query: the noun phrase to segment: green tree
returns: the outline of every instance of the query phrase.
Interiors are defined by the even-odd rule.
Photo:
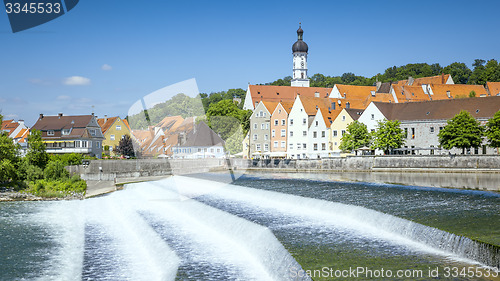
[[[462,154],[464,154],[466,148],[472,147],[476,148],[480,146],[482,142],[483,130],[478,121],[472,117],[472,115],[467,111],[463,110],[450,120],[448,120],[447,125],[440,131],[438,135],[441,146],[446,149],[458,148],[462,148]]]
[[[472,73],[472,72],[467,66],[465,63],[455,62],[443,68],[443,73],[446,74],[450,74],[456,84],[467,84]]]
[[[115,148],[115,152],[119,154],[124,156],[133,157],[135,156],[133,142],[131,138],[128,134],[127,134],[123,136],[123,138],[119,141],[119,145]]]
[[[247,116],[247,112],[239,109],[237,105],[231,100],[222,100],[214,104],[211,104],[207,112],[207,125],[218,134],[224,140],[226,140],[238,130],[241,126],[243,119]]]
[[[243,135],[241,126],[237,129],[235,133],[228,137],[228,138],[225,143],[225,150],[229,152],[229,153],[233,155],[239,153],[243,151],[243,145],[242,143],[244,138]]]
[[[0,183],[10,182],[8,181],[16,180],[17,176],[16,168],[12,162],[8,159],[4,159],[0,160]]]
[[[42,140],[41,133],[40,131],[33,129],[28,137],[28,151],[26,155],[29,164],[34,165],[42,169],[45,168],[49,160],[49,156],[46,152],[46,147]]]
[[[497,111],[493,117],[493,118],[489,119],[486,125],[485,136],[486,136],[491,147],[495,147],[496,148],[500,147],[500,111]]]
[[[346,134],[342,135],[341,143],[339,148],[344,151],[350,151],[355,150],[362,147],[370,145],[371,139],[370,135],[365,124],[361,123],[356,120],[348,125]]]
[[[65,168],[65,164],[59,161],[52,161],[50,162],[49,162],[44,170],[44,175],[45,179],[50,180],[55,180],[68,179],[69,177],[69,173]]]
[[[403,131],[400,126],[400,121],[396,120],[391,121],[389,120],[384,120],[382,121],[378,121],[378,126],[377,130],[373,134],[373,143],[372,148],[377,149],[381,149],[388,153],[392,153],[392,149],[403,147],[405,140],[405,136]]]
[[[469,98],[471,98],[476,97],[476,92],[473,90],[469,92]]]

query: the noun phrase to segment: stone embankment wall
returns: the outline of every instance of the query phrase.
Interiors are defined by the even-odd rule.
[[[177,174],[187,174],[192,173],[207,172],[213,169],[222,168],[226,167],[226,161],[222,159],[194,159],[178,160],[156,159],[135,159],[131,160],[92,160],[88,166],[81,165],[67,167],[71,174],[79,174],[81,178],[87,181],[115,181],[115,179],[129,179],[151,177],[156,177],[167,176]]]
[[[271,159],[257,160],[235,159],[232,161],[234,166],[239,168],[260,169],[272,168],[287,171],[293,170],[308,171],[328,170],[333,171],[363,171],[367,172],[386,171],[405,171],[432,172],[500,172],[500,155],[464,155],[418,156],[400,155],[402,156],[361,156],[341,158],[319,159],[310,159],[292,160],[288,159],[278,160]]]

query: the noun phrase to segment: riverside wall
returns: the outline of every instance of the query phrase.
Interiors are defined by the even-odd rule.
[[[410,172],[412,171],[419,172],[489,172],[500,173],[500,155],[439,155],[433,156],[421,155],[417,156],[403,155],[396,156],[357,156],[341,158],[315,159],[302,159],[298,160],[284,159],[280,160],[270,159],[255,160],[239,159],[233,159],[233,166],[238,168],[255,169],[273,169],[285,171],[319,171],[323,170],[328,171],[369,172],[396,172],[403,171]]]
[[[207,172],[211,170],[223,168],[227,165],[226,160],[222,159],[194,159],[178,160],[156,159],[133,159],[131,160],[92,160],[89,165],[85,165],[71,166],[66,169],[72,174],[78,174],[83,179],[87,181],[118,181],[126,179],[134,179],[158,177],[164,177],[172,175],[179,175],[183,174]]]

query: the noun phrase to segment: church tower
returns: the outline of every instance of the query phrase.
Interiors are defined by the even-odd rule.
[[[309,79],[307,75],[307,62],[308,46],[303,40],[303,31],[300,25],[297,31],[298,40],[294,43],[292,47],[293,57],[293,74],[291,82],[291,86],[304,87],[309,87],[310,83]]]

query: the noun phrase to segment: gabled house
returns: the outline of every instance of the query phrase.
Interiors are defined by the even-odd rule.
[[[332,115],[332,111],[327,109],[324,107],[318,107],[316,113],[313,118],[309,124],[308,133],[308,157],[313,159],[318,158],[322,158],[332,156],[329,147],[330,147],[329,142],[330,127],[333,121],[335,113],[339,113],[337,109]]]
[[[103,146],[105,153],[107,148],[110,154],[114,155],[114,149],[118,146],[121,139],[126,135],[132,136],[131,130],[129,125],[126,119],[122,119],[119,117],[110,117],[108,118],[106,114],[104,118],[98,118],[97,121],[100,127],[105,138],[103,141]]]
[[[402,151],[406,153],[417,154],[440,154],[455,153],[460,154],[461,150],[455,149],[449,150],[440,149],[438,135],[440,130],[447,125],[447,121],[452,118],[462,110],[466,110],[483,125],[500,109],[500,97],[495,96],[491,97],[468,98],[430,101],[423,102],[403,103],[394,104],[374,102],[368,106],[359,119],[359,121],[369,126],[369,130],[377,129],[374,121],[386,119],[389,120],[399,120],[406,136],[405,144]],[[487,146],[485,141],[481,148],[469,151],[472,154],[495,154],[495,149]]]
[[[349,124],[359,119],[364,110],[360,109],[354,109],[350,108],[348,109],[344,108],[337,116],[332,123],[330,127],[331,134],[330,135],[331,150],[335,153],[339,154],[341,152],[339,148],[341,141],[343,135],[347,132],[347,128]]]
[[[286,157],[287,145],[287,136],[288,120],[288,116],[294,103],[288,102],[280,102],[276,107],[273,112],[270,119],[271,133],[271,157]]]
[[[289,102],[293,103],[297,95],[308,97],[326,98],[330,96],[332,88],[312,87],[304,87],[282,86],[260,85],[249,85],[247,89],[245,100],[243,107],[243,109],[247,109],[254,110],[261,100],[262,101],[279,103],[277,102]]]
[[[271,134],[270,125],[271,116],[279,102],[272,102],[264,101],[259,103],[250,117],[250,127],[249,131],[250,135],[250,147],[249,151],[250,153],[249,158],[255,157],[259,158],[265,155],[268,156],[270,155]]]
[[[178,142],[176,146],[172,147],[173,158],[185,158],[189,159],[210,158],[225,158],[224,142],[205,122],[201,121],[195,126],[193,130],[186,135],[186,141]]]
[[[9,138],[13,139],[14,143],[21,145],[21,154],[24,155],[27,151],[27,138],[29,134],[29,128],[25,125],[24,120],[15,121],[13,120],[2,120],[0,131],[8,134]]]
[[[64,116],[61,112],[58,116],[44,116],[42,113],[32,129],[41,131],[43,141],[47,148],[47,152],[55,154],[64,153],[80,153],[94,157],[101,158],[102,154],[102,143],[104,139],[101,129],[94,114],[90,115]]]

